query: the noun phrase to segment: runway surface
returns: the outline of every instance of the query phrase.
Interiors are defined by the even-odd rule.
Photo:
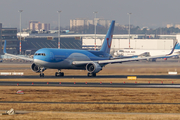
[[[28,82],[12,81],[0,81],[0,86],[39,86],[56,87],[105,87],[122,88],[180,88],[180,84],[153,84],[137,83],[101,83],[103,82],[97,83],[89,83],[91,82],[87,83],[86,82],[84,83],[80,82],[74,83],[76,82]]]
[[[75,78],[84,79],[84,78],[88,79],[92,79],[105,78],[127,78],[127,76],[136,76],[138,78],[156,78],[171,79],[179,79],[180,77],[180,75],[98,75],[98,73],[96,77],[81,76],[83,75],[79,76],[81,75],[77,76],[79,75],[75,76],[66,76],[62,77],[48,76],[44,75],[46,76],[43,78],[49,79],[47,78],[52,79],[50,78],[57,79],[63,79],[72,78],[70,79]],[[43,79],[42,77],[39,77],[39,75],[33,76],[35,75],[31,76],[33,75],[29,76],[28,75],[20,76],[2,76],[1,74],[0,79],[11,79],[24,78],[28,78],[26,79],[30,78]]]

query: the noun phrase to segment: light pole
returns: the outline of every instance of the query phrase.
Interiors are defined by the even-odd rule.
[[[21,55],[21,14],[23,11],[24,10],[19,10],[20,16],[20,38],[19,49]]]
[[[129,16],[129,33],[128,31],[129,35],[129,49],[130,47],[130,15],[133,13],[127,13]]]
[[[92,12],[95,14],[94,21],[94,28],[95,40],[95,46],[94,50],[96,50],[96,14],[99,12],[95,11],[97,12]]]
[[[57,11],[58,15],[58,49],[60,49],[60,15],[61,11]]]

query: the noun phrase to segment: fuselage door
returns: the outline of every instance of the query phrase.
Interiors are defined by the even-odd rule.
[[[54,55],[51,51],[50,53],[50,56],[51,60],[54,60]]]

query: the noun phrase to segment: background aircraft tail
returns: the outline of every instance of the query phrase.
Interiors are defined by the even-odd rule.
[[[110,52],[112,40],[114,28],[115,23],[114,19],[111,23],[111,24],[105,38],[101,48],[100,51],[101,51],[105,52],[109,54]]]
[[[5,39],[4,44],[3,53],[6,53],[6,41]]]
[[[180,49],[180,43],[177,43],[175,47],[175,49]]]

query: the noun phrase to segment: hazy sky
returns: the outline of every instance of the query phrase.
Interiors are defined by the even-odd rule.
[[[164,26],[169,23],[180,24],[180,0],[0,0],[0,21],[3,25],[3,27],[15,27],[19,28],[19,14],[18,10],[24,10],[22,14],[22,28],[27,28],[29,20],[35,20],[46,23],[50,23],[52,27],[53,26],[57,26],[57,22],[58,18],[57,10],[62,10],[61,17],[61,26],[69,26],[70,19],[80,18],[84,18],[93,19],[94,17],[93,11],[98,11],[97,17],[100,17],[105,19],[114,20],[120,24],[125,25],[123,24],[128,24],[128,17],[127,13],[132,11],[131,19],[131,23],[136,26],[147,26],[153,28]]]

